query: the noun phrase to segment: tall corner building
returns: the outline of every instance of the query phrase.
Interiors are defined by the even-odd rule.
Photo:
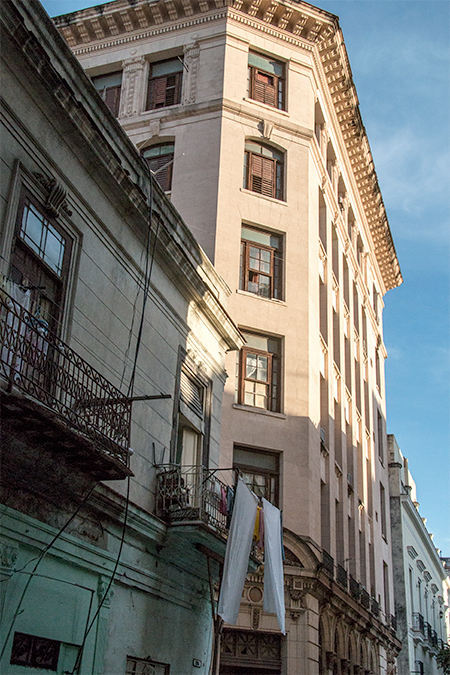
[[[106,104],[133,141],[231,290],[228,308],[247,341],[239,356],[229,352],[221,431],[221,467],[239,467],[248,484],[283,510],[287,638],[280,635],[275,616],[264,614],[262,607],[263,579],[258,572],[247,577],[237,626],[223,627],[220,675],[252,674],[279,675],[394,673],[400,643],[396,640],[389,514],[388,469],[382,315],[384,294],[401,283],[402,278],[337,17],[304,2],[269,0],[134,0],[119,0],[54,19],[57,25]]]

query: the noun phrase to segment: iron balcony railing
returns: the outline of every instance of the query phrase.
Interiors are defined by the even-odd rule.
[[[363,606],[367,609],[371,608],[370,607],[370,596],[366,589],[362,588],[361,589],[361,594],[360,601]]]
[[[372,597],[371,600],[371,605],[370,610],[371,608],[371,612],[375,617],[379,617],[380,613],[380,606],[376,599]]]
[[[338,564],[337,567],[337,573],[336,578],[338,583],[346,589],[347,589],[347,583],[348,577],[347,572],[342,566]]]
[[[349,577],[349,587],[350,593],[353,598],[358,601],[360,598],[361,590],[361,586],[351,574]]]
[[[422,633],[424,636],[425,626],[424,617],[419,613],[413,613],[412,616],[412,628],[414,631]]]
[[[160,466],[157,475],[157,516],[170,523],[187,523],[195,521],[202,522],[219,534],[224,535],[228,530],[230,519],[230,514],[227,510],[227,495],[231,487],[217,477],[214,471],[200,466],[183,466],[172,464]]]
[[[46,406],[69,426],[95,442],[110,457],[126,466],[128,461],[131,417],[131,401],[123,396],[119,390],[58,337],[48,329],[44,321],[28,312],[2,290],[0,297],[0,377],[6,380],[7,392],[17,389]]]
[[[334,577],[334,560],[333,558],[327,551],[323,550],[322,554],[323,564],[325,570],[333,579]]]

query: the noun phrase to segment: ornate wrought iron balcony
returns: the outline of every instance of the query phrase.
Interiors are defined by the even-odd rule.
[[[228,530],[229,518],[227,511],[227,485],[216,477],[213,470],[207,469],[201,466],[182,466],[174,464],[160,465],[157,477],[157,502],[156,515],[170,524],[179,523],[189,524],[195,522],[203,523],[219,535],[225,535]]]
[[[3,420],[13,428],[15,418],[21,418],[20,433],[27,434],[26,424],[34,435],[34,443],[41,429],[41,438],[48,440],[53,433],[52,441],[54,446],[62,445],[78,466],[83,465],[98,479],[122,478],[131,473],[128,467],[129,441],[131,418],[131,401],[123,396],[119,390],[46,327],[45,323],[28,312],[3,291],[0,296],[0,378],[3,382],[2,390]],[[71,439],[66,435],[71,432],[77,436]]]

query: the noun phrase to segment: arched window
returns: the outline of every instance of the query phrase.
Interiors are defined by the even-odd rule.
[[[172,182],[172,175],[174,156],[174,143],[164,143],[145,148],[141,153],[158,182],[163,190],[167,192],[171,190]]]
[[[260,194],[282,200],[284,189],[284,154],[274,148],[252,141],[248,141],[245,145],[244,178],[244,188]]]

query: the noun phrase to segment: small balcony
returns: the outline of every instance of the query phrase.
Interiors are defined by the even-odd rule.
[[[156,515],[169,524],[186,525],[199,524],[204,526],[220,538],[226,538],[228,531],[230,517],[227,511],[227,496],[231,487],[217,477],[214,470],[208,469],[202,466],[182,466],[174,464],[160,465],[157,475],[157,498]]]
[[[393,631],[396,632],[397,630],[397,618],[395,615],[391,615],[390,618],[390,624]]]
[[[70,347],[47,329],[45,323],[25,310],[3,291],[0,297],[0,384],[4,437],[19,439],[22,447],[45,448],[56,457],[63,457],[71,466],[75,465],[97,480],[122,479],[131,474],[128,464],[131,415],[131,401]]]
[[[412,624],[411,628],[415,639],[423,639],[425,634],[425,624],[424,617],[419,613],[412,613]]]

